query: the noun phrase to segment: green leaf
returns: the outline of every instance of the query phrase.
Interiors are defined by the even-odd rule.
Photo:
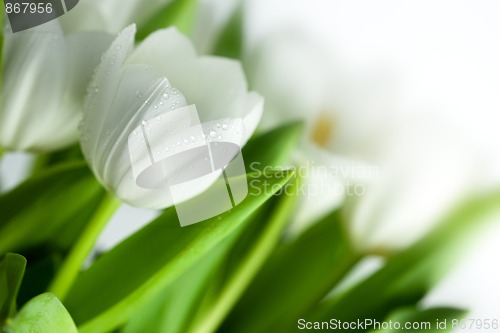
[[[133,316],[123,331],[125,333],[140,333],[144,332],[153,333],[160,333],[164,332],[175,333],[181,333],[186,332],[187,326],[199,305],[203,296],[206,292],[208,283],[210,279],[214,274],[231,245],[234,241],[236,237],[228,237],[212,251],[206,255],[195,265],[179,277],[174,283],[158,294],[139,311]]]
[[[460,206],[460,209],[438,226],[435,230],[413,245],[388,259],[384,267],[364,281],[343,293],[325,301],[311,312],[312,321],[319,321],[334,318],[344,321],[356,320],[360,318],[369,318],[381,320],[391,311],[397,308],[416,304],[434,286],[444,277],[467,249],[476,234],[488,223],[494,221],[498,222],[498,215],[500,211],[500,194],[496,193],[487,197],[479,198]]]
[[[235,270],[242,257],[246,255],[267,224],[270,211],[274,206],[275,200],[269,200],[264,207],[259,209],[241,235],[236,233],[217,247],[219,249],[208,254],[196,265],[180,277],[177,281],[160,293],[142,309],[138,311],[124,329],[124,333],[155,332],[186,332],[194,316],[200,316],[207,308],[211,308],[221,292],[221,288],[214,288],[214,270],[219,274],[226,269],[229,273]],[[280,165],[287,161],[297,139],[297,135],[302,127],[298,124],[291,124],[264,134],[250,141],[243,150],[243,154],[247,163],[260,160],[269,165]],[[258,147],[262,147],[262,142],[267,142],[266,150],[280,152],[273,154],[266,154]],[[220,267],[223,260],[230,263]],[[288,149],[282,149],[281,146],[288,147]],[[226,258],[229,252],[230,257]],[[217,283],[226,283],[223,281]]]
[[[467,312],[465,310],[453,308],[434,308],[423,310],[416,309],[415,307],[409,307],[405,308],[399,309],[390,314],[383,322],[387,323],[392,322],[392,329],[381,329],[378,327],[371,326],[375,328],[368,333],[393,333],[400,332],[404,329],[405,332],[416,332],[429,331],[442,332],[444,333],[453,331],[452,324],[452,320],[455,319],[459,320],[465,316]],[[398,324],[400,325],[401,329],[395,329]],[[407,328],[404,325],[412,325]]]
[[[171,26],[176,26],[179,31],[186,35],[190,35],[196,20],[197,0],[173,0],[158,11],[156,15],[151,18],[148,23],[138,27],[138,31],[136,36],[138,40],[143,40],[150,34],[157,30]]]
[[[32,168],[32,173],[35,174],[42,172],[44,170],[49,169],[63,163],[83,161],[84,159],[83,155],[81,151],[80,145],[79,143],[57,151],[51,152],[45,152],[38,155],[36,159],[35,164]]]
[[[246,199],[232,210],[201,223],[181,228],[173,208],[167,210],[160,217],[101,257],[86,271],[79,277],[68,294],[66,303],[80,327],[82,333],[89,332],[96,333],[109,331],[125,323],[142,306],[169,285],[211,251],[222,241],[248,222],[250,216],[290,179],[294,173],[288,172],[281,172],[273,174],[264,174],[254,178],[254,187],[249,186],[249,193]]]
[[[103,196],[104,192],[84,163],[78,162],[55,167],[31,178],[10,192],[0,196],[0,205],[2,209],[2,214],[0,222],[0,254],[10,251],[18,251],[41,244],[50,240],[54,242],[53,246],[62,246],[66,248],[71,245],[75,238],[87,221]]]
[[[26,257],[29,264],[26,268],[25,272],[17,300],[18,306],[22,306],[32,298],[45,292],[62,261],[62,255],[49,249],[43,248],[34,248],[29,250],[31,251],[21,253]]]
[[[295,178],[294,181],[286,185],[291,185],[287,192],[281,196],[273,209],[271,214],[267,214],[260,218],[261,223],[255,224],[259,227],[257,232],[250,232],[244,235],[250,237],[243,237],[246,241],[243,247],[238,251],[234,251],[235,254],[239,252],[240,256],[234,258],[233,263],[230,267],[228,277],[222,283],[222,288],[217,292],[217,296],[211,304],[209,304],[206,310],[202,312],[198,318],[194,320],[189,332],[206,333],[210,333],[216,330],[246,289],[274,249],[280,238],[283,230],[288,222],[297,198],[297,188],[300,182]]]
[[[240,59],[242,55],[242,46],[244,37],[243,34],[243,5],[244,4],[240,3],[233,14],[230,19],[227,23],[218,39],[216,44],[214,48],[214,55],[226,57],[236,59]]]
[[[285,163],[289,162],[290,156],[295,148],[296,149],[302,134],[303,126],[303,122],[292,122],[265,133],[253,139],[243,148],[242,152],[245,162],[247,172],[256,172],[265,171],[267,167],[272,169],[282,167]]]
[[[0,263],[0,324],[7,318],[15,315],[17,309],[16,306],[16,300],[23,277],[26,266],[26,259],[22,256],[17,254],[9,253],[8,252]]]
[[[20,311],[17,316],[7,322],[5,329],[6,333],[29,333],[33,332],[42,333],[77,333],[76,327],[69,313],[55,295],[48,293],[44,293],[30,300]]]
[[[335,211],[316,223],[295,239],[282,242],[253,281],[222,327],[222,331],[255,332],[282,332],[295,331],[297,319],[319,301],[332,289],[357,261],[358,256],[351,247],[339,213]]]

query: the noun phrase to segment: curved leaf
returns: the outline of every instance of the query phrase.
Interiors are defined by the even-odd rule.
[[[4,321],[8,317],[15,315],[16,311],[16,300],[23,277],[26,266],[26,260],[23,256],[9,252],[0,263],[0,323]]]
[[[30,333],[34,332],[41,333],[77,333],[76,327],[69,313],[55,295],[48,293],[44,293],[34,298],[24,305],[16,317],[8,321],[6,327],[4,328],[7,333]]]
[[[59,245],[68,247],[91,215],[104,193],[102,189],[88,169],[84,162],[77,162],[55,167],[29,179],[18,187],[7,193],[0,196],[1,217],[0,224],[0,254],[10,251],[18,251],[52,240]],[[61,233],[66,236],[61,238]]]
[[[167,286],[173,282],[225,239],[247,222],[252,213],[277,192],[292,176],[293,172],[282,172],[274,174],[264,174],[252,179],[257,182],[250,186],[247,198],[232,210],[201,223],[181,228],[173,208],[169,209],[157,219],[143,229],[126,240],[100,258],[86,271],[79,277],[68,294],[66,303],[77,322],[83,324],[80,328],[81,332],[106,332],[126,322],[134,312]]]

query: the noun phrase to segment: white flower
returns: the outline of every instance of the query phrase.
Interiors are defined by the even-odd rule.
[[[326,166],[345,173],[347,177],[334,177],[335,173],[314,173],[304,181],[318,187],[330,183],[332,188],[339,179],[354,185],[360,184],[357,193],[346,188],[347,197],[329,196],[327,191],[306,195],[293,228],[301,229],[319,215],[347,200],[346,218],[357,245],[364,249],[399,247],[411,243],[432,227],[439,218],[470,192],[471,186],[478,172],[477,158],[465,142],[446,124],[446,120],[438,119],[430,112],[399,104],[398,88],[379,77],[367,75],[361,76],[349,70],[336,69],[307,42],[271,40],[257,59],[253,84],[266,98],[266,110],[264,122],[274,125],[294,119],[303,119],[306,123],[305,140],[297,156],[300,164],[315,162],[314,170]],[[359,161],[366,163],[366,177],[356,177]],[[292,47],[301,51],[291,58],[285,58]],[[283,96],[293,96],[293,103],[288,99]]]
[[[178,127],[182,128],[184,121],[191,121],[192,109],[196,107],[203,130],[215,140],[233,142],[242,147],[253,133],[261,117],[263,105],[263,98],[255,93],[247,91],[246,81],[239,62],[219,57],[198,57],[189,39],[183,36],[174,28],[160,30],[152,34],[134,49],[135,24],[122,31],[105,54],[91,84],[82,123],[81,145],[85,156],[96,176],[105,186],[123,200],[135,206],[154,209],[167,207],[172,204],[168,189],[147,189],[137,185],[129,151],[129,136],[144,123],[158,119],[157,127],[164,126],[164,136],[173,141],[174,146],[168,152],[152,150],[151,154],[162,156],[172,154],[192,138],[179,135],[171,125],[161,123],[163,115],[179,115]],[[242,119],[239,129],[228,129],[222,124],[236,121]],[[221,130],[214,135],[217,126]]]
[[[8,25],[4,26],[3,57],[3,77],[1,98],[2,106],[0,113],[0,147],[12,150],[48,151],[64,147],[75,142],[78,137],[77,125],[81,117],[81,111],[88,83],[101,55],[113,39],[110,35],[102,33],[80,32],[64,36],[58,22],[55,20],[25,31],[14,33]]]

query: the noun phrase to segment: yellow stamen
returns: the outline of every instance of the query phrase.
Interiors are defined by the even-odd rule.
[[[321,113],[315,122],[312,134],[312,140],[317,144],[322,147],[326,148],[329,144],[335,128],[335,122],[333,118],[325,113]]]

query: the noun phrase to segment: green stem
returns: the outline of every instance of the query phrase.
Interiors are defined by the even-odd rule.
[[[226,316],[243,293],[275,247],[289,218],[291,212],[296,202],[296,196],[285,196],[280,202],[275,212],[271,218],[270,223],[264,231],[262,235],[232,276],[216,301],[210,308],[208,312],[202,316],[200,320],[196,322],[190,332],[203,333],[210,333],[216,331],[219,326]],[[299,180],[296,178],[291,180],[296,185]]]
[[[92,249],[99,235],[120,204],[119,200],[111,194],[106,193],[99,206],[78,240],[71,250],[50,286],[48,290],[53,293],[62,301],[63,301],[80,271],[82,264]]]

